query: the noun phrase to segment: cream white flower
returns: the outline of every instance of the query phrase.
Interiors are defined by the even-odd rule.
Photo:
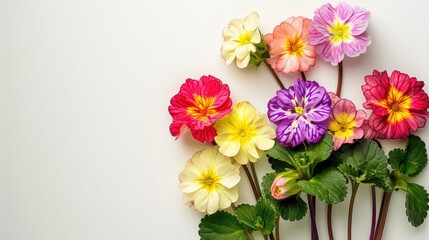
[[[192,207],[201,212],[206,212],[209,214],[213,214],[218,210],[230,207],[232,203],[238,200],[237,184],[239,183],[240,179],[239,171],[240,165],[236,163],[230,158],[225,156],[218,151],[218,146],[213,147],[197,152],[187,163],[184,170],[179,174],[180,188],[184,195],[184,201],[188,206]]]
[[[228,27],[223,30],[224,42],[222,46],[222,57],[226,60],[226,64],[231,64],[235,60],[238,67],[240,68],[244,68],[248,66],[251,57],[250,54],[256,52],[257,49],[255,45],[261,43],[261,35],[260,31],[258,27],[259,23],[259,16],[257,12],[251,12],[247,17],[238,19],[234,19],[230,21]]]

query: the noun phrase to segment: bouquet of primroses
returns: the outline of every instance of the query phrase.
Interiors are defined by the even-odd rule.
[[[366,100],[361,110],[351,100],[341,96],[343,76],[343,58],[348,57],[355,58],[366,52],[371,43],[371,38],[367,31],[370,15],[370,11],[343,3],[334,6],[328,3],[315,10],[312,19],[300,16],[288,18],[273,29],[272,33],[263,34],[259,27],[259,14],[253,11],[246,17],[231,20],[223,32],[224,41],[221,50],[221,55],[228,65],[234,62],[239,69],[266,64],[280,88],[275,95],[268,97],[266,114],[262,113],[248,101],[232,102],[229,85],[214,76],[209,75],[196,79],[187,79],[176,95],[172,97],[168,110],[173,119],[169,130],[176,139],[185,134],[191,134],[196,141],[213,144],[205,146],[187,161],[183,170],[179,175],[180,187],[186,205],[205,214],[199,226],[200,239],[215,239],[236,240],[261,238],[273,240],[281,240],[280,229],[283,221],[296,221],[308,216],[311,222],[310,231],[312,240],[319,239],[316,217],[316,203],[324,202],[327,206],[327,222],[329,239],[334,239],[332,220],[332,209],[350,194],[347,239],[352,239],[352,221],[354,202],[359,186],[366,185],[372,192],[372,215],[369,239],[381,239],[392,193],[398,190],[405,191],[405,204],[408,221],[416,227],[422,224],[427,214],[429,195],[423,186],[413,182],[413,178],[422,172],[427,162],[425,143],[414,133],[425,126],[428,117],[429,97],[423,89],[425,83],[397,70],[390,73],[377,70],[362,75],[361,86],[362,93]],[[314,80],[308,80],[304,74],[315,66],[316,58],[326,61],[338,69],[336,92],[330,92]],[[255,198],[253,202],[235,205],[239,198],[238,184],[242,178],[247,178]],[[380,143],[391,139],[404,139],[408,142],[405,148],[396,148],[386,153]],[[272,168],[259,183],[255,165],[255,161],[268,161]],[[300,77],[286,87],[278,75],[298,73]],[[376,191],[383,191],[383,198],[377,202]]]

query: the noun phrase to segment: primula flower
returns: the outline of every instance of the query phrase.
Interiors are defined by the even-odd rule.
[[[312,143],[318,143],[327,131],[327,121],[331,112],[331,101],[328,94],[324,88],[320,86],[314,81],[304,81],[298,77],[293,86],[278,91],[275,97],[270,100],[268,104],[268,116],[271,122],[277,124],[276,132],[277,138],[281,144],[287,147],[294,147],[306,141]]]
[[[218,134],[215,138],[216,143],[220,146],[219,151],[229,157],[233,157],[237,162],[244,165],[250,161],[255,162],[263,155],[264,151],[269,149],[274,146],[275,131],[269,126],[267,126],[267,119],[266,115],[261,115],[259,111],[248,102],[240,102],[242,103],[235,104],[231,113],[223,117],[216,122],[214,126]]]
[[[216,131],[213,126],[214,122],[221,117],[227,114],[231,111],[232,100],[230,98],[230,91],[228,85],[224,84],[218,79],[210,75],[208,76],[202,76],[199,81],[192,79],[187,79],[185,83],[181,86],[179,93],[174,96],[171,100],[168,108],[169,112],[173,119],[170,128],[171,135],[177,138],[181,136],[190,129],[194,138],[201,142],[213,142]]]
[[[301,190],[297,182],[299,175],[296,171],[292,170],[289,170],[291,171],[281,173],[277,175],[272,184],[270,190],[272,197],[278,200],[281,200],[297,194],[301,192]]]
[[[366,101],[363,106],[367,109],[372,110],[369,120],[369,125],[371,129],[382,135],[387,139],[392,139],[405,138],[409,136],[410,130],[414,131],[425,126],[426,120],[429,116],[427,110],[429,107],[429,100],[428,96],[423,89],[425,83],[398,71],[393,71],[392,75],[389,77],[386,72],[379,72],[374,70],[373,75],[369,75],[365,77],[366,84],[362,88]]]
[[[317,54],[324,60],[331,63],[332,65],[336,65],[344,59],[344,55],[351,57],[356,57],[366,52],[367,47],[371,44],[370,37],[366,31],[370,17],[370,12],[358,7],[352,7],[345,3],[340,3],[335,7],[328,3],[315,11],[315,15],[310,29],[309,40],[311,44],[317,45]]]
[[[196,153],[187,163],[184,170],[179,174],[180,188],[184,195],[184,201],[188,206],[192,207],[201,212],[207,212],[208,214],[212,214],[218,210],[228,208],[233,202],[237,201],[238,197],[237,184],[239,183],[240,179],[239,171],[240,165],[234,162],[230,158],[225,156],[218,151],[218,146],[209,148]]]
[[[353,140],[360,139],[364,136],[364,131],[361,127],[366,116],[366,112],[362,110],[357,111],[355,105],[350,101],[346,99],[342,99],[333,93],[329,93],[332,103],[332,112],[330,118],[329,127],[329,131],[332,132],[334,144],[333,148],[335,151],[339,149],[343,143],[353,143]]]
[[[251,59],[252,52],[254,55],[253,57],[257,57],[261,58],[265,51],[266,46],[264,41],[262,41],[261,35],[260,31],[258,27],[259,23],[259,16],[257,12],[251,12],[247,17],[238,19],[234,19],[230,21],[228,27],[223,30],[224,43],[222,45],[222,57],[226,60],[226,64],[231,64],[235,60],[238,67],[241,68],[246,68],[250,62],[254,62],[257,66],[261,61],[261,59]],[[262,51],[255,55],[256,51],[260,48]]]
[[[308,71],[310,66],[315,65],[316,52],[316,48],[307,41],[311,20],[303,17],[291,17],[274,28],[273,34],[265,34],[264,39],[270,47],[269,53],[271,57],[267,61],[275,71],[287,73],[300,71],[304,72]]]

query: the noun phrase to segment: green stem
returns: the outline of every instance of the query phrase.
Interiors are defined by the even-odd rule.
[[[256,186],[256,190],[257,190],[259,196],[262,196],[262,194],[258,179],[256,171],[254,164],[255,163],[250,162],[251,169],[253,177],[254,182]]]
[[[379,212],[379,216],[378,218],[376,230],[375,235],[375,240],[381,240],[382,238],[383,233],[385,224],[387,218],[387,214],[391,198],[393,192],[384,192],[381,205]]]
[[[271,73],[274,77],[277,83],[281,89],[285,89],[285,87],[276,73],[271,67],[269,63],[265,60],[264,62],[270,71]]]
[[[340,96],[342,87],[343,77],[343,67],[342,60],[338,65],[339,69],[338,67],[338,78],[336,94],[338,96]]]
[[[356,195],[359,185],[360,184],[353,181],[351,181],[352,187],[352,193],[349,206],[348,219],[348,240],[351,240],[352,238],[352,222],[353,208]]]
[[[252,190],[254,194],[256,200],[258,200],[260,197],[256,188],[255,183],[247,166],[246,165],[242,165],[244,170],[245,170],[245,172],[252,188]]]
[[[332,225],[332,209],[333,205],[332,204],[328,204],[327,215],[327,222],[328,232],[329,240],[334,240]]]

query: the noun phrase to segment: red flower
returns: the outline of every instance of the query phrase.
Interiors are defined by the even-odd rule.
[[[406,138],[410,134],[410,130],[414,131],[425,126],[426,120],[429,116],[427,110],[429,107],[429,98],[423,89],[425,83],[414,78],[411,78],[406,74],[394,70],[390,78],[385,71],[381,73],[375,70],[372,75],[365,76],[366,85],[361,86],[366,100],[363,107],[373,111],[368,121],[371,129],[388,139]]]
[[[169,112],[173,119],[170,128],[171,135],[177,138],[183,135],[186,131],[191,130],[193,137],[200,142],[213,142],[216,132],[215,128],[212,126],[216,120],[227,114],[231,111],[232,100],[230,98],[230,91],[228,85],[224,84],[218,79],[210,75],[208,76],[202,76],[200,80],[188,79],[186,81],[181,87],[179,93],[174,96],[170,101]]]

